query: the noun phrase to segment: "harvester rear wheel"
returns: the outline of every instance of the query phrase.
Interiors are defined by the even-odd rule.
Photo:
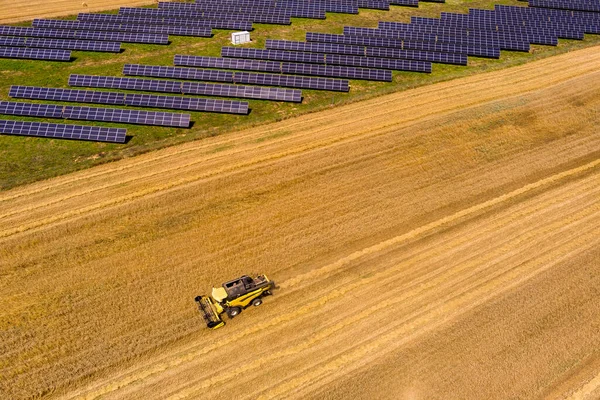
[[[241,308],[239,307],[231,307],[227,309],[227,314],[229,318],[233,318],[238,315],[241,311]]]
[[[262,304],[262,300],[261,298],[257,298],[253,300],[251,304],[256,307],[261,305]]]

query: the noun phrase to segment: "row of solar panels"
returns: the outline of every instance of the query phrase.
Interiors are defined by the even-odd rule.
[[[591,0],[529,0],[529,7],[537,7],[554,9],[569,10],[585,11],[592,12],[600,12],[600,2]]]
[[[35,122],[7,120],[0,120],[0,133],[12,135],[41,137],[65,139],[96,141],[105,142],[124,143],[126,140],[126,129],[118,128],[109,128],[90,126],[59,124]]]
[[[93,31],[69,29],[51,29],[30,27],[0,26],[0,35],[5,36],[30,37],[55,38],[86,40],[119,42],[132,43],[155,44],[161,44],[165,45],[169,43],[168,35],[164,34],[153,34],[120,32],[111,32]]]
[[[8,115],[38,117],[93,121],[104,122],[112,122],[132,124],[149,125],[172,127],[182,127],[187,128],[190,124],[190,114],[163,112],[111,108],[94,108],[88,107],[16,102],[0,101],[0,114]]]
[[[39,48],[60,49],[73,50],[117,53],[121,51],[121,43],[117,42],[89,41],[85,40],[61,39],[31,38],[16,37],[0,36],[0,46],[5,47],[16,47]]]

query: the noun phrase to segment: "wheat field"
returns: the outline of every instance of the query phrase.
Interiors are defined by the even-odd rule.
[[[590,48],[504,70],[454,80],[162,150],[0,193],[0,393],[2,398],[129,399],[265,398],[340,399],[352,398],[427,399],[468,398],[597,398],[600,394],[600,273],[600,48]],[[216,332],[206,329],[192,299],[222,282],[244,273],[267,273],[281,288],[260,307],[247,310]]]
[[[50,1],[36,0],[27,2],[21,1],[17,2],[8,0],[0,0],[0,9],[2,12],[0,15],[0,23],[12,23],[32,20],[35,18],[46,18],[78,14],[84,12],[95,12],[116,9],[123,6],[141,6],[145,5],[156,4],[158,1],[148,0],[54,0]]]

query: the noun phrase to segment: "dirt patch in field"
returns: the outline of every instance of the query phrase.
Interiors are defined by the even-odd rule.
[[[0,311],[0,391],[10,398],[44,395],[68,398],[348,398],[348,387],[359,388],[366,398],[446,398],[450,391],[458,398],[535,398],[550,393],[559,396],[597,391],[598,353],[583,350],[600,348],[600,315],[595,297],[598,287],[600,228],[600,96],[599,49],[587,49],[514,68],[425,87],[250,130],[180,146],[0,193],[0,288],[3,307]],[[282,287],[259,308],[245,311],[217,332],[205,329],[192,299],[215,285],[243,273],[266,273]]]

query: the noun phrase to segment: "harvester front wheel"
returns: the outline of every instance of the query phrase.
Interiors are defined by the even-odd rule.
[[[229,318],[233,318],[238,315],[241,311],[241,308],[239,307],[231,307],[227,309],[227,314]]]
[[[262,300],[261,298],[257,298],[253,300],[251,304],[256,307],[261,305],[262,304]]]

